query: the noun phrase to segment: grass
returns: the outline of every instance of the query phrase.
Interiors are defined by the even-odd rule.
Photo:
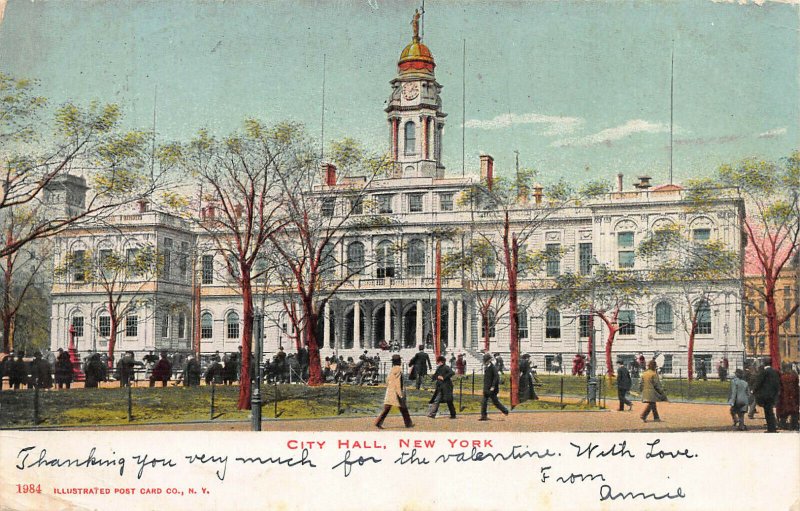
[[[335,385],[308,387],[300,385],[278,385],[276,406],[276,386],[262,386],[263,418],[296,419],[335,417],[374,416],[382,409],[385,387],[364,387],[345,385],[341,387],[341,413],[337,415],[339,388]],[[102,388],[41,391],[39,395],[39,417],[41,426],[83,426],[128,424],[127,411],[127,388]],[[165,388],[133,387],[131,393],[132,423],[165,423],[209,420],[211,415],[211,386],[193,387],[170,386]],[[6,428],[33,427],[34,390],[0,391],[0,427]],[[236,410],[239,386],[214,386],[214,417],[220,420],[246,420],[250,412]],[[412,415],[426,412],[432,391],[412,389],[408,390],[408,404]],[[581,409],[577,404],[561,405],[557,399],[524,402],[519,406],[519,410],[546,410]],[[473,395],[465,380],[462,398],[463,413],[479,413],[481,387],[476,387],[477,394]],[[456,382],[455,403],[459,408],[459,388]],[[507,391],[501,398],[508,405]],[[439,409],[446,414],[446,405]]]

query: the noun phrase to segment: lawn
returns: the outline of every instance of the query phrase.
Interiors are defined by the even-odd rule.
[[[342,416],[374,416],[382,409],[385,387],[375,387],[341,385],[341,397],[337,386],[308,387],[301,385],[262,386],[263,418],[294,419],[336,417],[338,405]],[[39,392],[39,426],[81,426],[127,424],[128,391],[124,388],[101,388],[95,389],[48,390]],[[131,389],[132,423],[183,422],[209,420],[211,416],[211,386],[194,387],[170,386],[165,388],[135,387]],[[0,428],[31,427],[34,419],[34,390],[5,390],[0,393]],[[238,386],[214,386],[214,420],[247,420],[249,412],[237,410]],[[412,414],[425,413],[432,391],[410,388],[408,392],[408,404]],[[558,398],[549,400],[531,401],[519,405],[521,410],[547,410],[578,409],[576,404],[560,405]],[[465,413],[479,412],[480,395],[471,395],[471,386],[465,381],[462,387],[461,404]],[[455,405],[459,408],[459,383],[455,385]],[[500,398],[508,404],[507,393]],[[439,411],[446,413],[446,406]],[[276,389],[278,397],[277,404],[275,399]]]

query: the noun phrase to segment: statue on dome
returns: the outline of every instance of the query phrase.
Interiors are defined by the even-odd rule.
[[[419,24],[420,14],[418,10],[419,9],[415,9],[415,13],[412,19],[413,38],[416,40],[420,39],[419,38]]]

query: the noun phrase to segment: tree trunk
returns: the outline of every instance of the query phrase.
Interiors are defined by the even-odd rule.
[[[614,328],[610,328],[605,347],[605,351],[607,375],[610,377],[614,377],[614,370],[612,358],[612,349],[615,336],[618,330]]]
[[[693,323],[689,336],[687,357],[688,356],[687,378],[690,383],[693,379],[694,369],[693,357],[695,334],[695,326]]]
[[[777,315],[777,309],[775,301],[775,280],[770,278],[766,278],[765,300],[767,311],[767,322],[768,330],[769,350],[772,367],[777,370],[780,370],[781,364],[781,360],[779,348],[779,327]]]
[[[321,386],[324,382],[322,372],[319,349],[316,336],[318,316],[314,308],[313,299],[303,297],[303,309],[306,320],[304,330],[309,359],[309,369],[308,386]]]
[[[3,337],[3,352],[8,353],[13,349],[13,345],[11,324],[13,315],[11,303],[11,289],[13,273],[11,256],[6,256],[6,266],[4,270],[3,281],[4,288],[2,297],[3,301],[1,309],[2,319],[3,325],[2,329]]]
[[[108,363],[109,369],[113,370],[114,364],[114,352],[118,327],[118,320],[115,308],[109,306],[110,324],[110,332],[108,346]]]
[[[252,351],[253,329],[254,310],[252,290],[252,284],[250,278],[249,271],[243,268],[241,277],[242,285],[243,309],[243,323],[241,345],[242,347],[239,396],[237,407],[240,410],[247,410],[251,409],[251,390],[250,367],[250,360]]]
[[[484,351],[488,353],[490,350],[490,336],[489,321],[488,310],[483,312],[482,317],[484,337]]]
[[[518,321],[517,312],[518,308],[517,283],[517,271],[516,267],[517,243],[516,236],[512,236],[511,242],[509,245],[509,221],[508,214],[506,214],[504,234],[503,238],[504,246],[504,252],[508,285],[509,299],[510,339],[510,363],[511,385],[511,403],[512,407],[519,405],[519,354]]]

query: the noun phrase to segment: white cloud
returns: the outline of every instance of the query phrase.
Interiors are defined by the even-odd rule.
[[[759,138],[774,138],[783,135],[787,133],[787,127],[780,127],[761,133],[756,136]]]
[[[548,136],[566,135],[575,131],[584,123],[583,119],[574,117],[554,116],[535,113],[527,113],[525,114],[503,114],[488,120],[483,120],[473,119],[466,121],[465,127],[469,128],[484,129],[488,130],[505,128],[513,125],[526,124],[541,124],[546,126],[542,134]]]
[[[669,125],[660,123],[653,123],[639,119],[632,119],[622,125],[605,129],[597,133],[583,137],[574,137],[557,140],[549,145],[556,147],[585,147],[602,144],[611,145],[612,142],[626,138],[638,133],[662,133],[669,132]]]

